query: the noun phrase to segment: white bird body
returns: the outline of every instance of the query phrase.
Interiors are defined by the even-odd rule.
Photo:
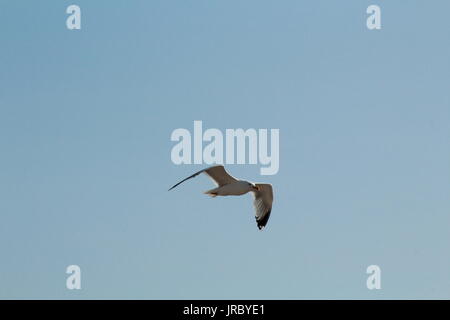
[[[215,196],[237,196],[245,194],[253,190],[253,185],[246,181],[238,180],[238,181],[215,188],[205,192],[205,193],[214,197]]]
[[[271,184],[257,184],[242,180],[237,179],[228,174],[222,165],[217,165],[197,172],[181,181],[170,188],[169,191],[171,190],[183,182],[196,176],[201,173],[205,173],[217,184],[216,188],[207,191],[204,193],[213,197],[220,196],[237,196],[252,192],[254,195],[255,216],[258,228],[261,230],[267,223],[271,212],[273,200],[273,192]]]

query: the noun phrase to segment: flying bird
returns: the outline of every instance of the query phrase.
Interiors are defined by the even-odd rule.
[[[237,196],[252,192],[254,196],[255,217],[257,225],[260,230],[266,226],[271,212],[273,200],[273,193],[271,184],[254,183],[243,180],[239,180],[228,174],[223,165],[217,165],[199,171],[177,183],[169,189],[169,191],[176,187],[187,180],[193,178],[202,173],[206,174],[217,184],[216,188],[209,190],[204,193],[213,197],[220,196]]]

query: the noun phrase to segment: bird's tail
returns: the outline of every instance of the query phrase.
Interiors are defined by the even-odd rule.
[[[204,192],[204,194],[206,194],[212,197],[216,197],[218,195],[217,190],[219,188],[215,188]]]

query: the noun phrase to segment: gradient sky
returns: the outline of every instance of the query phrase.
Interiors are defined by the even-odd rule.
[[[40,1],[0,0],[0,298],[117,299],[251,299],[327,299],[450,298],[450,80],[449,1],[392,0],[304,1],[219,0],[159,1]],[[261,233],[254,222],[251,196],[211,199],[201,193],[214,185],[203,175],[167,193],[169,186],[205,166],[172,164],[170,157],[172,131],[177,128],[193,129],[193,120],[202,120],[204,128],[280,128],[280,170],[276,176],[259,176],[259,165],[227,165],[233,176],[274,184],[275,202],[267,228]],[[382,7],[382,31],[369,31],[366,27],[366,8],[373,3]],[[72,32],[65,27],[67,5],[78,4],[82,11],[82,30]],[[77,263],[82,269],[82,290],[66,290],[66,266]],[[366,268],[373,263],[382,269],[382,290],[366,289]]]

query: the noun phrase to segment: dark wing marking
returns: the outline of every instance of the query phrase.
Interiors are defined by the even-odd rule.
[[[269,219],[271,213],[273,200],[273,192],[271,184],[257,184],[255,185],[261,189],[258,191],[253,191],[255,198],[253,203],[255,208],[255,217],[257,225],[260,230],[265,227]]]

